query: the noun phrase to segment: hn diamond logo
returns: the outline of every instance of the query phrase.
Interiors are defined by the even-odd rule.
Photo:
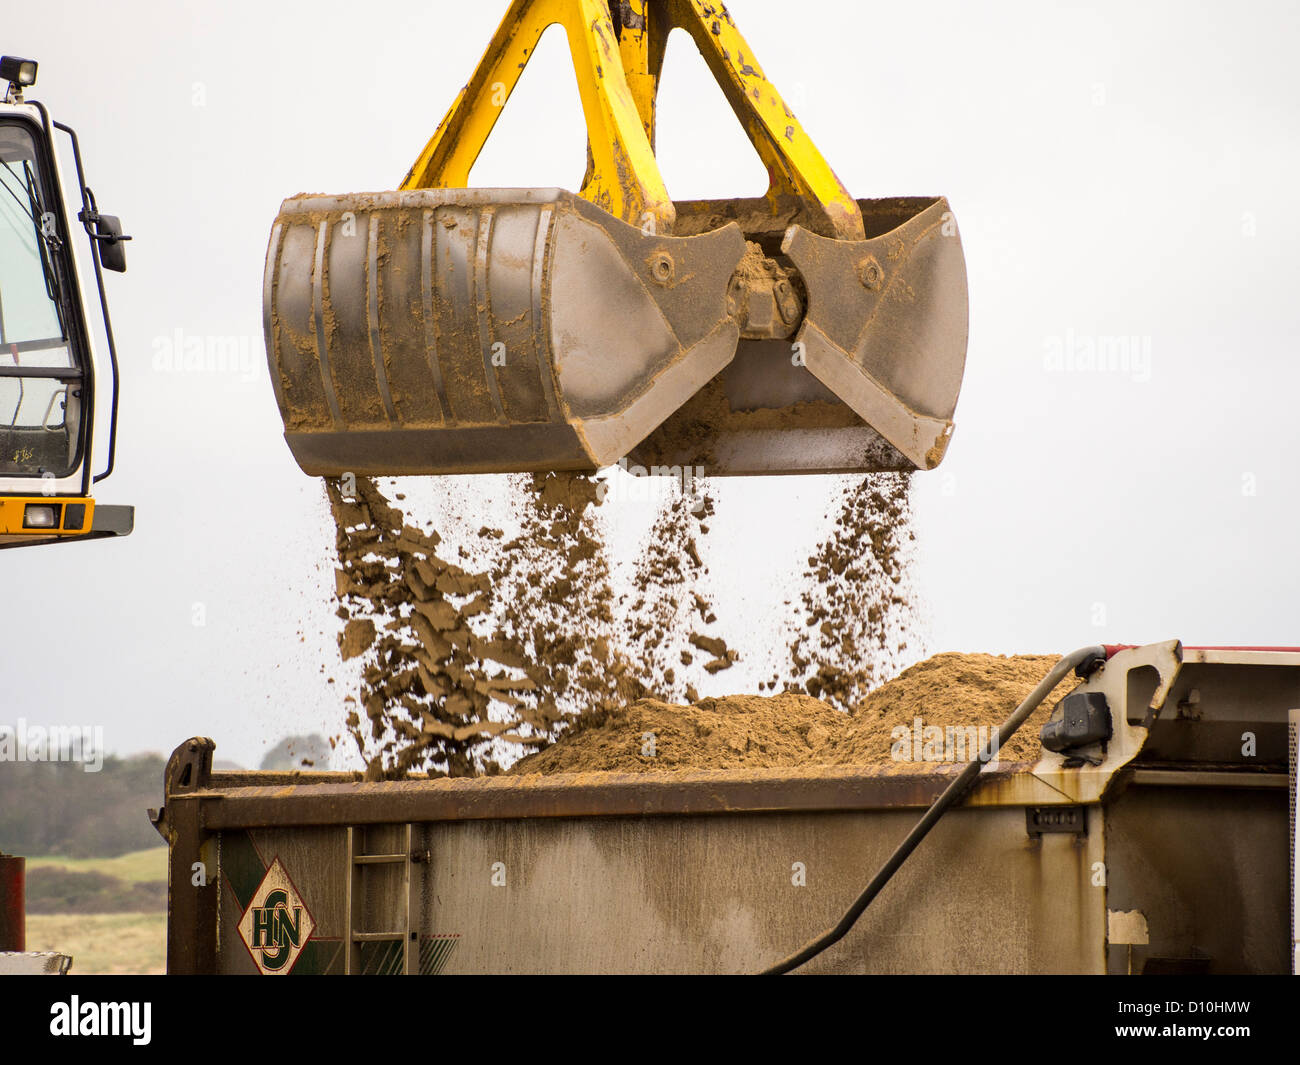
[[[314,920],[277,856],[266,872],[238,926],[239,932],[259,970],[264,974],[289,974],[315,928]]]

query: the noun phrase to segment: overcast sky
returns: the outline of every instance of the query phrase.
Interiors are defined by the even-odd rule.
[[[970,277],[971,337],[955,437],[941,469],[916,478],[918,559],[928,650],[1064,651],[1093,642],[1300,643],[1296,398],[1300,388],[1297,211],[1300,12],[1290,3],[931,3],[924,5],[736,0],[729,7],[767,72],[855,196],[946,194],[960,223]],[[136,533],[126,541],[0,553],[8,606],[0,623],[6,658],[4,721],[102,725],[112,751],[168,750],[195,733],[216,738],[219,756],[252,765],[288,731],[337,731],[348,679],[335,665],[331,529],[319,484],[299,472],[285,446],[264,359],[259,297],[266,240],[281,199],[294,193],[393,189],[472,70],[506,4],[425,2],[90,3],[49,0],[6,10],[0,50],[40,60],[36,97],[79,132],[92,188],[132,235],[129,273],[108,279],[124,374],[118,473],[99,487],[99,500],[137,505]],[[835,505],[835,483],[781,479],[723,485],[711,558],[726,610],[778,631],[782,594]],[[760,194],[765,177],[689,44],[680,34],[670,49],[658,150],[671,193],[679,198]],[[477,185],[577,185],[586,162],[576,92],[554,29],[473,176]],[[247,353],[243,371],[168,372],[165,356],[178,338],[228,338]],[[1069,353],[1117,337],[1132,338],[1129,364],[1105,370],[1078,368]],[[740,670],[717,682],[723,688],[759,678]]]

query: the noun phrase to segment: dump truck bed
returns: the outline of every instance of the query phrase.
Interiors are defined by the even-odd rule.
[[[772,964],[833,923],[961,767],[955,764],[636,774],[605,773],[366,782],[350,774],[212,773],[210,741],[195,739],[178,749],[168,766],[168,801],[158,823],[172,845],[168,965],[175,972],[754,972]],[[1173,644],[1122,652],[1087,684],[1110,699],[1117,727],[1102,764],[1070,767],[1061,756],[986,768],[964,804],[948,813],[844,940],[805,966],[803,971],[892,973],[1285,972],[1290,968],[1288,708],[1300,700],[1300,654],[1188,652]],[[1202,707],[1197,721],[1179,715],[1138,725],[1152,704]],[[1240,756],[1242,728],[1256,735],[1255,757]],[[200,862],[208,884],[192,886]]]

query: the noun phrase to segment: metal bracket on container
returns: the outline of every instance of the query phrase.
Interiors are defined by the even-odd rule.
[[[1088,831],[1087,822],[1087,806],[1056,806],[1026,807],[1026,830],[1030,838],[1037,839],[1046,834],[1067,834],[1086,836]]]

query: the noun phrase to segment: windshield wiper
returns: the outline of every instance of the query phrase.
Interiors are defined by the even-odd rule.
[[[47,216],[40,198],[39,186],[30,161],[24,159],[23,164],[30,210],[36,230],[47,295],[59,310],[61,328],[66,335],[66,327],[62,320],[61,302],[58,297],[59,285],[52,253],[56,252],[62,247],[62,241],[47,220]]]

